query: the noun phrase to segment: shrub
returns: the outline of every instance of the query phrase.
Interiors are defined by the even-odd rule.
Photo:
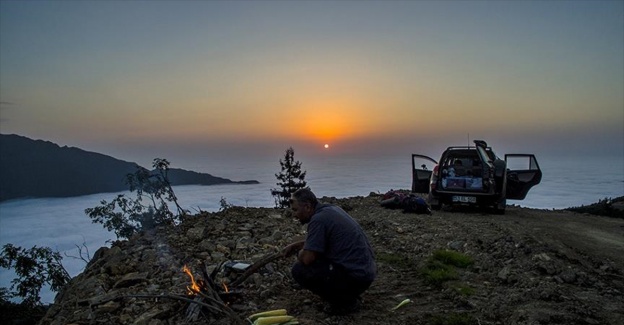
[[[586,213],[596,215],[619,218],[624,218],[624,211],[622,207],[624,204],[624,196],[622,197],[618,197],[614,199],[610,198],[605,198],[596,203],[591,204],[586,206],[584,205],[576,207],[571,207],[564,210],[572,211],[580,213]],[[617,207],[619,204],[619,208]]]
[[[223,212],[226,211],[232,207],[233,207],[233,205],[227,202],[226,198],[225,197],[221,197],[220,202],[220,207],[219,212]]]
[[[169,163],[166,159],[155,158],[153,163],[154,171],[152,172],[140,167],[134,174],[127,174],[126,179],[130,192],[136,192],[136,199],[130,199],[121,194],[110,202],[102,200],[100,206],[85,209],[85,213],[96,223],[101,223],[107,229],[114,232],[118,238],[128,238],[137,232],[150,229],[162,224],[176,224],[180,222],[180,217],[188,213],[180,207],[168,177]],[[177,215],[169,210],[169,202],[177,207]]]
[[[42,305],[30,306],[23,303],[16,303],[6,300],[0,299],[0,324],[25,325],[36,325],[44,316],[47,310],[47,307]]]
[[[33,307],[41,304],[40,299],[40,292],[43,285],[49,285],[52,291],[58,292],[71,278],[61,263],[62,258],[60,254],[47,247],[34,247],[27,249],[15,246],[9,243],[3,246],[0,256],[0,267],[8,269],[13,269],[18,277],[12,280],[11,290],[17,289],[17,292],[11,292],[4,288],[0,290],[0,298],[5,301],[10,298],[17,297],[24,298],[22,303],[28,306]]]

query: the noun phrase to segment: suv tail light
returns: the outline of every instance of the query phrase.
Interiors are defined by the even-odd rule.
[[[431,178],[430,179],[430,189],[432,190],[436,190],[437,188],[437,181],[439,174],[439,166],[437,165],[435,165],[433,169]]]

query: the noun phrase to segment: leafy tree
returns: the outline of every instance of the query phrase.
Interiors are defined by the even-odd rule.
[[[301,188],[306,188],[307,184],[305,181],[306,171],[302,171],[301,166],[301,162],[294,160],[294,149],[290,146],[285,153],[284,160],[280,159],[281,172],[275,175],[278,181],[276,184],[281,187],[279,188],[271,189],[271,193],[275,199],[276,207],[281,208],[289,207],[289,201],[291,194]]]
[[[126,182],[129,187],[130,192],[136,192],[136,199],[127,198],[124,194],[119,194],[116,198],[109,202],[102,200],[100,206],[85,209],[85,213],[96,223],[101,223],[107,229],[114,232],[118,238],[128,238],[139,231],[151,229],[159,225],[180,223],[180,218],[188,213],[179,206],[175,193],[168,178],[169,162],[164,159],[156,158],[153,163],[154,172],[151,172],[144,168],[138,168],[136,173],[126,175]],[[178,210],[176,215],[169,208],[169,203],[173,203]]]
[[[40,292],[43,285],[49,285],[52,291],[58,292],[71,278],[61,263],[62,258],[60,253],[52,251],[49,247],[39,247],[35,246],[28,250],[20,247],[17,247],[9,243],[4,245],[0,255],[0,267],[8,269],[13,269],[18,277],[12,280],[11,290],[17,289],[17,292],[11,292],[5,288],[0,288],[1,297],[3,301],[8,298],[19,297],[23,298],[23,304],[33,307],[41,304],[40,299]]]

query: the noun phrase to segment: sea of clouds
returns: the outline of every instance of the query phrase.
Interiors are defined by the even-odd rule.
[[[65,256],[63,264],[72,276],[79,274],[86,264],[80,257],[80,246],[84,255],[88,252],[91,256],[99,247],[108,246],[108,242],[115,239],[114,233],[108,232],[99,224],[93,224],[83,211],[87,208],[97,206],[103,198],[110,201],[117,193],[102,193],[92,195],[68,198],[42,198],[13,200],[0,203],[0,245],[11,243],[20,247],[46,246],[58,251]],[[603,198],[624,196],[624,167],[621,159],[569,160],[562,164],[558,159],[541,159],[539,163],[543,173],[542,182],[531,190],[524,201],[507,201],[525,207],[543,209],[557,209],[594,203]],[[324,158],[304,160],[302,168],[307,171],[306,182],[319,197],[326,196],[342,197],[367,196],[370,192],[383,193],[391,189],[409,189],[411,185],[411,163],[408,157],[385,157],[373,159],[324,157]],[[280,172],[279,163],[255,163],[251,161],[223,162],[221,166],[204,166],[201,171],[238,180],[256,179],[261,184],[243,185],[179,186],[174,188],[181,205],[192,212],[220,210],[222,197],[228,204],[247,207],[274,207],[274,201],[269,189],[276,187],[275,173]],[[8,287],[14,276],[13,271],[1,269],[0,274],[0,287]],[[46,289],[42,293],[42,301],[47,304],[53,301],[54,293]],[[220,168],[224,173],[217,172],[215,168]]]

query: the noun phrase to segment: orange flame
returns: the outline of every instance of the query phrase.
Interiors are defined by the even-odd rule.
[[[191,286],[187,286],[187,291],[189,295],[194,295],[195,293],[200,291],[200,287],[195,280],[193,275],[187,265],[184,265],[183,269],[181,270],[185,273],[190,277],[191,281]]]

